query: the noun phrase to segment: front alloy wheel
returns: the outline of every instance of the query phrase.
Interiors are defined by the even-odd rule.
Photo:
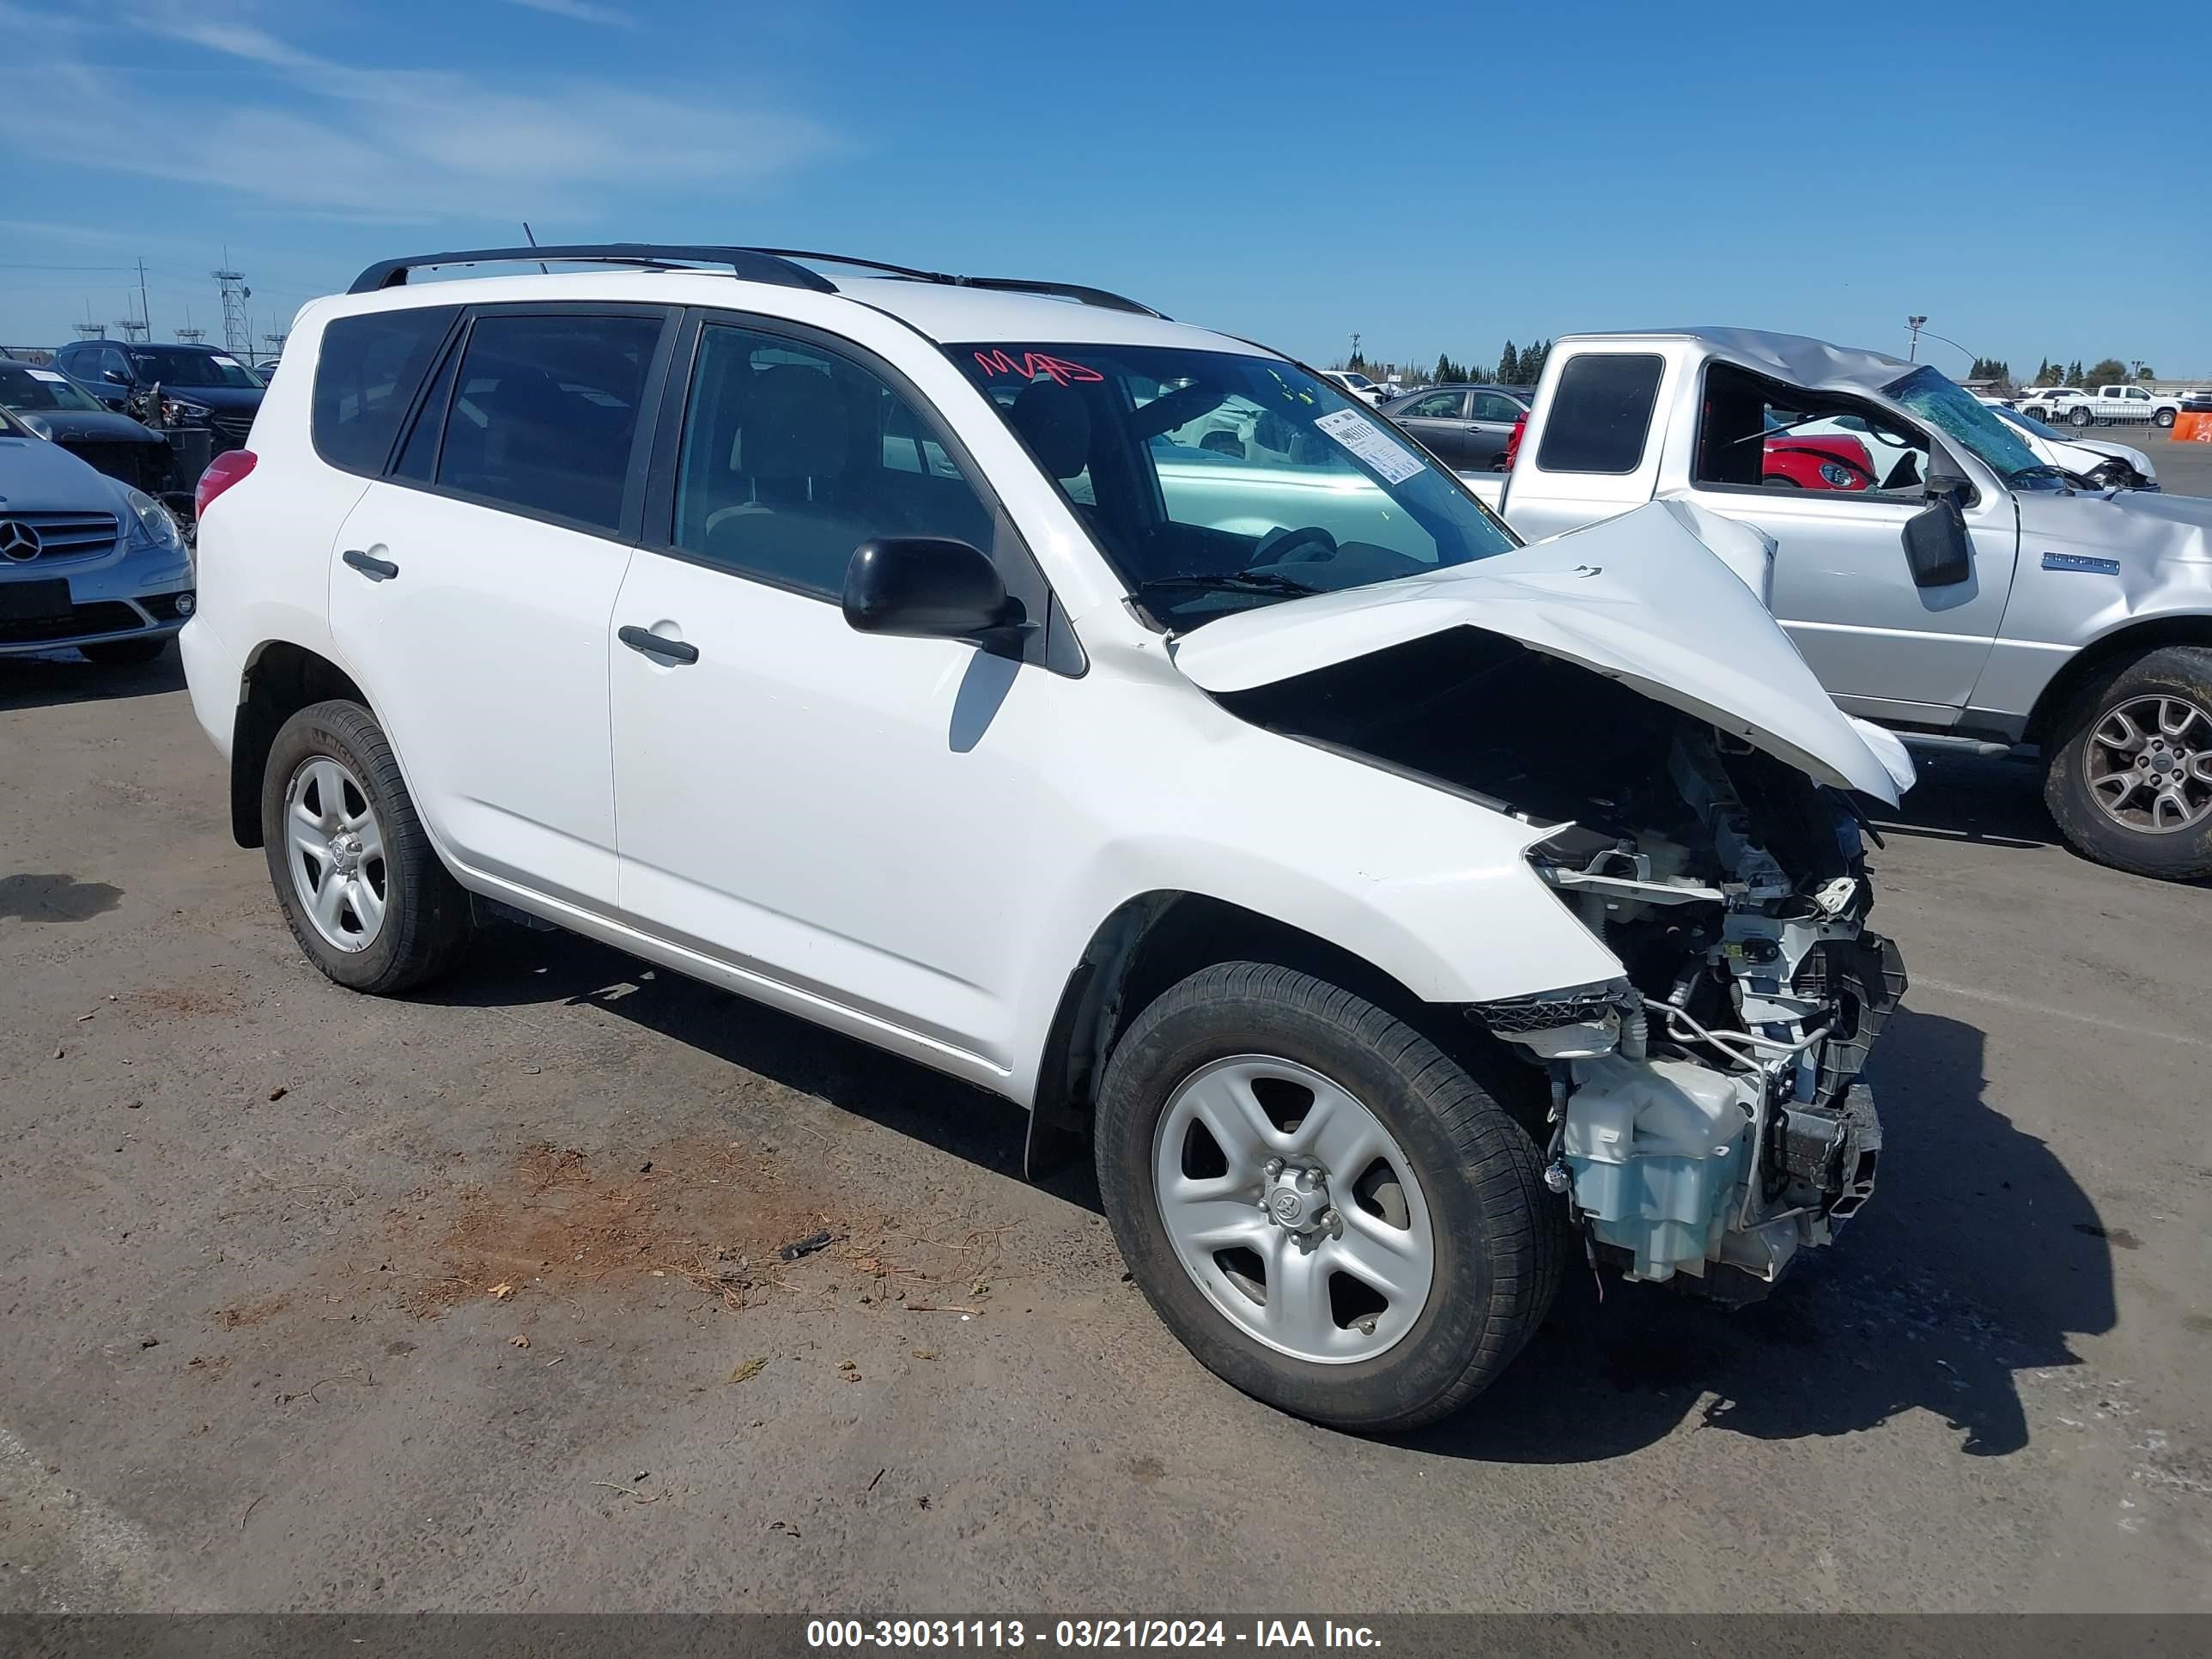
[[[1449,1414],[1497,1378],[1535,1330],[1556,1290],[1565,1238],[1562,1200],[1545,1189],[1535,1142],[1468,1066],[1491,1065],[1479,1048],[1450,1056],[1404,1020],[1352,990],[1286,966],[1246,961],[1206,967],[1167,989],[1135,1017],[1107,1059],[1095,1116],[1096,1162],[1103,1206],[1131,1275],[1166,1324],[1201,1363],[1233,1385],[1278,1407],[1337,1427],[1368,1432],[1407,1430]],[[1499,1060],[1496,1088],[1511,1091],[1522,1080],[1513,1061]],[[1541,1121],[1541,1086],[1520,1104],[1528,1121]]]
[[[2185,697],[2145,695],[2112,707],[2095,722],[2088,738],[2090,772],[2087,785],[2100,807],[2114,822],[2132,831],[2164,835],[2186,831],[2212,817],[2212,714]]]
[[[2169,879],[2196,879],[2212,875],[2212,647],[2187,645],[2159,647],[2085,690],[2045,746],[2050,757],[2045,788],[2046,804],[2069,843],[2090,858],[2138,874]]]
[[[1425,1307],[1432,1283],[1434,1246],[1430,1212],[1408,1158],[1378,1119],[1350,1092],[1319,1072],[1279,1056],[1238,1055],[1200,1067],[1173,1092],[1155,1136],[1153,1181],[1163,1224],[1183,1269],[1218,1311],[1259,1342],[1298,1359],[1335,1365],[1376,1357],[1404,1338]]]

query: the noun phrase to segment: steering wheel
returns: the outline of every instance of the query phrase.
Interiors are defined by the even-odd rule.
[[[1308,554],[1307,562],[1322,562],[1335,557],[1339,548],[1334,538],[1326,528],[1310,526],[1296,529],[1278,526],[1261,538],[1254,550],[1252,563],[1255,567],[1288,562],[1290,551],[1310,544],[1319,550]]]

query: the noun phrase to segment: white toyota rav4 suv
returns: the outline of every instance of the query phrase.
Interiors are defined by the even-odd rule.
[[[1905,981],[1894,948],[1870,930],[1857,795],[1893,802],[1911,774],[1897,745],[1838,712],[1763,606],[1769,546],[1753,532],[1666,502],[1526,547],[1436,461],[1322,378],[1281,356],[1086,288],[945,276],[765,250],[625,246],[452,253],[382,264],[300,314],[246,449],[217,459],[201,489],[198,611],[181,637],[197,716],[228,761],[236,839],[264,848],[277,899],[306,955],[340,985],[392,994],[452,968],[474,927],[503,908],[571,929],[983,1085],[1031,1109],[1031,1158],[1089,1136],[1106,1212],[1136,1282],[1194,1353],[1235,1386],[1316,1420],[1376,1431],[1438,1418],[1493,1380],[1535,1329],[1570,1255],[1741,1297],[1768,1283],[1869,1196],[1881,1131],[1860,1070]],[[590,269],[410,284],[413,270],[527,258]]]

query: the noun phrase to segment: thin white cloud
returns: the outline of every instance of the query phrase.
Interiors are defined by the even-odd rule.
[[[611,7],[593,3],[589,0],[507,0],[508,3],[586,23],[632,28],[637,26],[633,17]]]
[[[117,70],[85,59],[87,13],[31,15],[0,0],[0,20],[25,46],[18,67],[35,72],[46,90],[40,100],[0,100],[0,146],[23,156],[183,182],[321,216],[398,222],[526,215],[588,222],[607,205],[669,191],[758,184],[838,149],[834,134],[805,116],[746,106],[743,90],[724,89],[710,105],[590,76],[532,77],[526,90],[508,89],[465,70],[361,68],[307,52],[264,27],[248,6],[157,0],[103,8],[104,20],[223,57],[237,70],[235,89],[180,124],[153,96],[116,95]],[[55,124],[47,112],[70,106],[103,109],[100,122]]]

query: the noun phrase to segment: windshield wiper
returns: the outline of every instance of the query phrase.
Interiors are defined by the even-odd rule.
[[[1146,580],[1138,584],[1134,593],[1139,599],[1157,592],[1181,590],[1250,593],[1291,597],[1310,595],[1322,591],[1279,573],[1250,570],[1245,571],[1171,575]]]
[[[2009,483],[2037,479],[2064,479],[2067,476],[2062,469],[2045,463],[2018,469],[2005,475],[2006,482]]]

